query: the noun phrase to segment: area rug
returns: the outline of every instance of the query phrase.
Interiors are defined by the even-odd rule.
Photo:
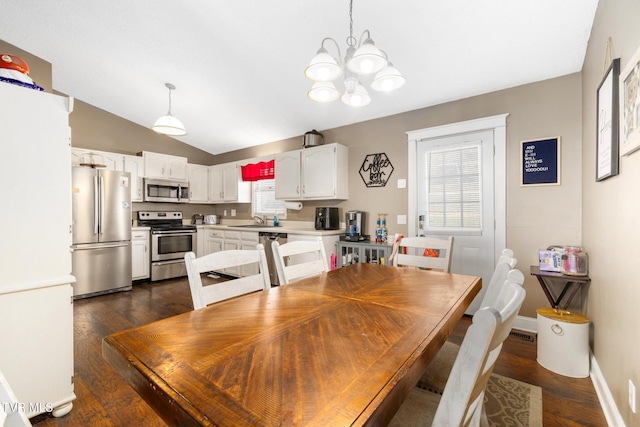
[[[542,404],[542,388],[498,375],[493,373],[489,380],[485,394],[485,408],[490,426],[501,427],[543,427]],[[431,391],[420,389],[416,387],[411,393],[392,421],[390,426],[399,427],[408,427],[416,425],[425,426],[430,426],[441,396]]]

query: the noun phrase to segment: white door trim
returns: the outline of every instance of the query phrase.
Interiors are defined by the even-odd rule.
[[[471,132],[487,130],[494,130],[494,198],[495,232],[494,249],[495,259],[498,259],[501,252],[506,246],[506,122],[507,114],[498,115],[406,132],[408,139],[408,221],[409,236],[417,236],[417,204],[415,184],[417,178],[416,163],[417,143],[421,140],[425,139],[442,137]]]

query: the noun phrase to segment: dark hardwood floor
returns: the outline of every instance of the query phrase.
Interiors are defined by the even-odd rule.
[[[188,282],[185,278],[164,281],[153,284],[145,282],[134,285],[132,291],[76,300],[74,306],[75,371],[75,392],[77,396],[72,411],[64,417],[55,418],[45,414],[30,420],[39,427],[54,426],[165,426],[163,422],[138,395],[102,358],[101,348],[102,338],[114,332],[144,324],[190,310],[192,306]],[[542,368],[536,361],[536,343],[512,335],[507,340],[494,371],[499,374],[543,387],[544,425],[548,427],[563,426],[607,426],[606,422],[590,378],[580,379],[567,378]],[[471,318],[464,317],[458,325],[449,340],[460,343]]]

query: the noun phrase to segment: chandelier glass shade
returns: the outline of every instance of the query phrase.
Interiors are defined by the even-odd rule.
[[[360,42],[356,44],[356,40],[353,36],[352,1],[350,0],[350,32],[347,38],[347,50],[343,60],[339,45],[334,39],[327,37],[322,40],[321,46],[304,71],[306,77],[315,82],[307,94],[310,99],[317,102],[330,102],[339,98],[347,105],[355,107],[367,105],[371,102],[371,98],[366,89],[360,82],[360,77],[371,79],[371,89],[382,92],[387,92],[397,89],[405,84],[406,79],[389,61],[385,52],[377,48],[370,36],[369,30],[365,30],[360,37]],[[345,91],[341,95],[333,82],[344,76]],[[331,56],[325,46],[325,42],[333,42],[337,51],[337,57]]]
[[[171,91],[176,89],[172,83],[165,83],[165,85],[169,90],[169,108],[167,114],[157,119],[151,129],[157,133],[172,136],[183,136],[187,134],[187,132],[182,122],[177,118],[171,114]]]

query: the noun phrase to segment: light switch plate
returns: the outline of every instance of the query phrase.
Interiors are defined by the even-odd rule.
[[[407,219],[406,215],[397,215],[397,224],[399,225],[403,225],[407,223]]]
[[[226,218],[227,214],[227,210],[225,209],[223,213],[223,217],[224,215]]]
[[[397,187],[398,189],[402,189],[406,188],[406,179],[398,179],[397,182]]]
[[[634,414],[636,413],[636,389],[634,384],[632,380],[630,378],[629,381],[629,404],[631,409]]]

